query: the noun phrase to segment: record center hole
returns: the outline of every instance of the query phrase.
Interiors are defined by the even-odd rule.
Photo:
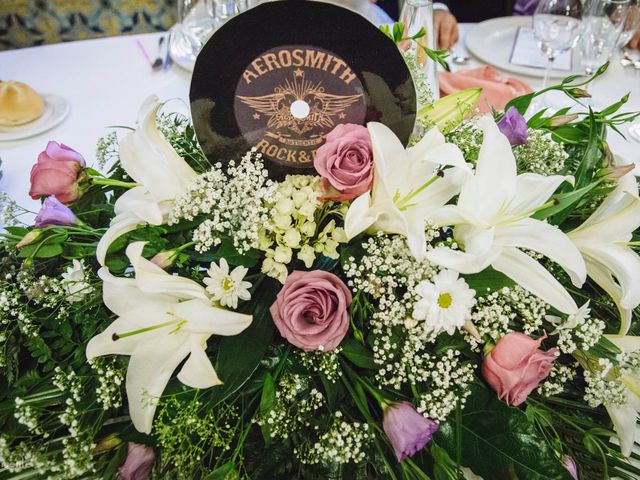
[[[297,100],[292,103],[290,107],[290,111],[293,116],[298,119],[303,119],[308,116],[310,112],[310,108],[307,102],[301,100]]]

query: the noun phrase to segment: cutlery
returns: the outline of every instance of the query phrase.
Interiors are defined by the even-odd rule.
[[[636,69],[640,70],[640,59],[638,60],[634,60],[629,54],[626,49],[623,49],[623,57],[620,61],[621,65],[626,68],[627,67],[632,67]]]
[[[165,36],[161,36],[158,42],[158,52],[156,58],[152,64],[152,69],[154,70],[158,70],[162,68],[163,64],[162,52],[163,46],[164,40],[165,42]]]

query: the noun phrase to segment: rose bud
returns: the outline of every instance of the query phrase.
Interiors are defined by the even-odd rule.
[[[82,195],[83,191],[80,185],[85,176],[85,160],[78,152],[62,144],[50,141],[44,151],[40,153],[36,164],[32,168],[30,177],[31,185],[29,194],[34,200],[46,195],[55,195],[58,200],[63,203],[69,203],[74,201]]]
[[[393,448],[399,462],[414,455],[430,442],[434,433],[438,430],[438,424],[434,421],[425,417],[419,413],[411,403],[407,402],[401,402],[389,405],[384,410],[383,428]]]
[[[69,226],[77,223],[77,219],[73,212],[66,206],[57,200],[55,196],[51,195],[45,199],[35,219],[35,227],[42,228],[55,225],[62,226]]]
[[[155,455],[154,450],[150,447],[140,444],[129,442],[128,445],[128,452],[126,460],[118,470],[119,476],[124,480],[145,480],[149,477],[155,461]]]
[[[497,344],[484,359],[482,366],[482,373],[486,381],[497,393],[499,398],[510,405],[517,406],[524,402],[528,396],[549,374],[552,369],[554,361],[558,354],[558,350],[553,348],[546,352],[539,349],[540,344],[545,337],[535,340],[522,333],[512,332],[502,337]]]
[[[525,119],[518,111],[515,107],[510,107],[504,114],[501,120],[497,124],[499,129],[507,138],[512,146],[526,144],[528,139],[528,127]]]
[[[314,167],[321,176],[324,190],[327,192],[326,199],[341,201],[353,199],[370,190],[373,180],[373,162],[371,142],[368,130],[363,126],[352,124],[339,124],[326,137],[325,143],[317,150],[314,160]]]
[[[281,335],[294,345],[306,351],[320,350],[327,351],[334,349],[338,346],[346,334],[350,325],[348,310],[352,300],[351,293],[342,280],[333,274],[322,270],[309,271],[311,272],[294,271],[287,279],[270,310],[273,320]]]
[[[571,475],[573,479],[578,480],[580,480],[579,479],[576,462],[575,461],[571,456],[565,455],[562,458],[563,464],[567,470],[568,470]]]

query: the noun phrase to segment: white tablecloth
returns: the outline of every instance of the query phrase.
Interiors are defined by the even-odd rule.
[[[0,181],[0,189],[24,206],[37,211],[38,203],[27,196],[29,185],[29,172],[38,155],[44,148],[48,140],[54,140],[67,144],[84,155],[89,165],[94,164],[96,140],[108,132],[108,127],[114,125],[132,126],[136,120],[138,108],[147,96],[155,93],[163,100],[175,99],[168,104],[169,109],[186,112],[190,74],[175,66],[168,72],[152,72],[136,43],[137,38],[143,43],[151,56],[155,56],[159,34],[137,35],[75,42],[0,52],[0,79],[24,81],[40,92],[60,94],[70,101],[72,108],[69,118],[55,129],[32,138],[14,142],[0,142],[0,156],[3,161],[4,176]],[[625,110],[640,110],[640,72],[623,69],[615,57],[610,69],[591,89],[598,103],[606,104],[617,100],[623,95],[631,91],[631,99]],[[627,142],[612,134],[610,141],[614,152],[640,164],[640,144],[632,141]],[[462,40],[453,50],[459,54],[467,53]],[[524,78],[535,88],[540,86],[540,79]],[[471,26],[462,24],[461,29],[462,39]],[[474,60],[465,67],[477,65]]]

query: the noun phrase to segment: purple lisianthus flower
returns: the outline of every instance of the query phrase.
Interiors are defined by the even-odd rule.
[[[507,138],[512,146],[526,144],[528,139],[528,127],[525,119],[518,111],[515,107],[510,107],[505,113],[497,125],[499,129]]]
[[[66,226],[77,224],[77,219],[73,212],[69,208],[59,201],[58,201],[53,194],[45,199],[35,220],[35,226],[38,228],[48,227],[53,225]]]
[[[395,452],[397,458],[399,462],[415,454],[431,441],[433,435],[438,429],[438,424],[434,421],[427,418],[420,414],[412,404],[408,402],[401,402],[390,405],[385,409],[383,423],[383,428]]]
[[[149,477],[155,461],[155,455],[154,450],[150,447],[132,442],[128,442],[128,452],[127,457],[124,463],[118,470],[118,475],[124,480],[145,480]]]
[[[570,456],[566,455],[564,455],[562,459],[563,459],[563,463],[565,467],[570,473],[572,477],[576,480],[579,480],[577,469],[577,466],[574,459]]]

